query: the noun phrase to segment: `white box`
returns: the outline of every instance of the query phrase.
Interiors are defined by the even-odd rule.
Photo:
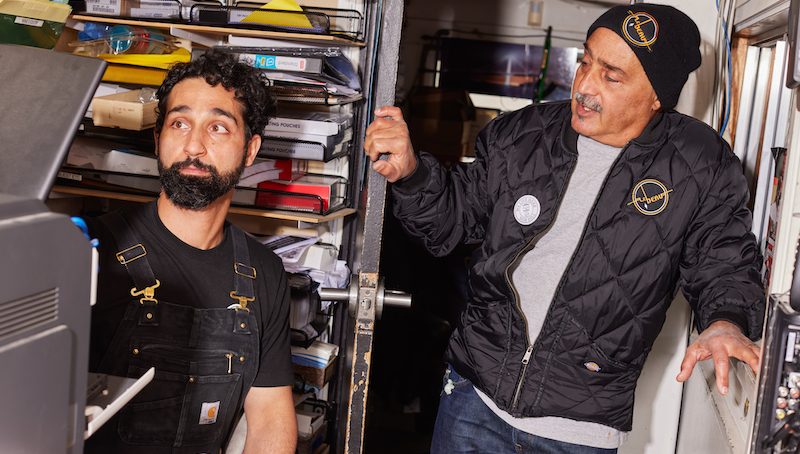
[[[121,144],[77,136],[72,143],[65,163],[70,166],[116,172],[158,176],[156,155],[150,155],[136,151],[118,149]]]

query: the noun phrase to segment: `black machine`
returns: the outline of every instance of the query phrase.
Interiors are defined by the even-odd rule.
[[[800,248],[796,260],[791,289],[788,297],[771,297],[768,306],[767,325],[764,337],[764,347],[759,376],[758,403],[750,449],[750,454],[777,454],[800,453],[800,393],[800,265]]]
[[[105,61],[37,48],[0,44],[0,103],[2,110],[0,125],[0,287],[0,397],[4,407],[0,415],[0,437],[3,453],[82,453],[86,424],[84,413],[86,402],[92,268],[92,246],[68,216],[50,212],[44,203],[104,70]]]

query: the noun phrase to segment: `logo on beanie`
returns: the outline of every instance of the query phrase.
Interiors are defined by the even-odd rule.
[[[658,24],[654,18],[650,14],[642,12],[635,13],[631,11],[628,11],[629,14],[623,22],[623,33],[625,38],[634,45],[641,47],[645,47],[652,51],[649,46],[655,42],[657,38],[659,29]]]
[[[632,192],[631,202],[627,205],[634,205],[642,214],[649,215],[655,215],[661,213],[666,207],[669,201],[669,193],[673,191],[672,189],[667,189],[665,185],[658,180],[650,179],[642,181],[635,186]]]

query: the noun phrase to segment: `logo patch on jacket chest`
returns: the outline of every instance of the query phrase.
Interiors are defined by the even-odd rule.
[[[638,183],[634,188],[631,194],[631,200],[627,205],[634,205],[639,212],[646,215],[656,215],[660,213],[665,209],[669,202],[669,194],[674,189],[669,189],[660,181],[653,179],[647,179]]]
[[[514,217],[519,224],[527,226],[533,223],[539,216],[541,212],[541,205],[538,199],[532,195],[524,195],[517,200],[514,206]]]

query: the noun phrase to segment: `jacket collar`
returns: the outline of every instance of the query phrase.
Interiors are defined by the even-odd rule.
[[[660,112],[651,120],[639,136],[629,142],[629,144],[634,143],[638,146],[632,148],[628,148],[627,144],[624,148],[629,157],[633,157],[638,156],[660,146],[665,139],[664,134],[664,124],[665,112]],[[566,148],[571,152],[577,154],[577,142],[579,134],[571,127],[571,109],[567,109],[563,138]]]

